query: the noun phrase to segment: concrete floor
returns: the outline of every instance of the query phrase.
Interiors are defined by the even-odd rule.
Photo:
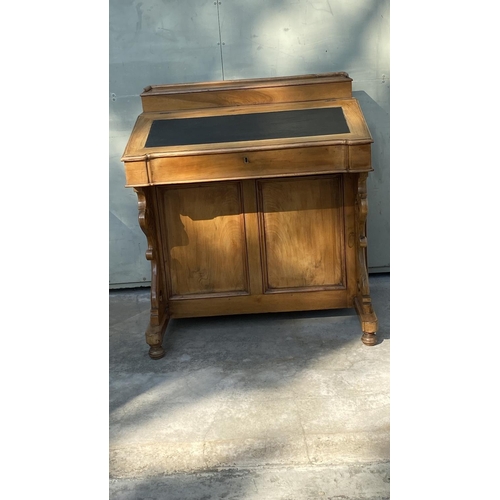
[[[354,310],[342,310],[171,320],[164,342],[167,353],[161,360],[151,361],[144,337],[149,311],[149,289],[110,291],[110,496],[111,500],[272,499],[389,499],[389,288],[389,275],[370,275],[372,298],[379,320],[378,345],[371,347],[362,345],[359,321]]]

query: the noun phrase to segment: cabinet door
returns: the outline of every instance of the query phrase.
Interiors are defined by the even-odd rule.
[[[289,292],[294,290],[328,290],[345,288],[345,262],[342,175],[327,176],[292,179],[278,179],[258,181],[261,240],[263,263],[264,285],[266,293]]]
[[[162,236],[166,250],[166,265],[169,272],[172,298],[186,296],[211,296],[215,295],[248,294],[249,287],[248,282],[246,239],[241,186],[239,182],[222,182],[178,187],[166,187],[161,189],[160,201],[163,215]]]

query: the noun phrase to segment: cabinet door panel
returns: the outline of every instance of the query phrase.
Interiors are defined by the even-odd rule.
[[[172,297],[197,294],[248,293],[247,258],[244,219],[240,183],[232,182],[200,185],[188,187],[166,188],[162,190],[162,197],[164,220],[163,236],[166,240],[167,256],[167,263],[170,275]]]
[[[345,267],[342,188],[342,177],[338,175],[323,177],[261,181],[259,185],[259,200],[261,216],[261,230],[263,245],[264,270],[267,292],[290,290],[294,288],[303,289],[328,289],[345,287]]]

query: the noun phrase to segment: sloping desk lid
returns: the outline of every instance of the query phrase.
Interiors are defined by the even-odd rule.
[[[359,105],[354,98],[266,105],[256,105],[169,112],[146,112],[139,115],[123,155],[122,161],[140,161],[146,158],[155,158],[205,154],[221,152],[251,151],[320,145],[355,145],[368,144],[373,142]]]

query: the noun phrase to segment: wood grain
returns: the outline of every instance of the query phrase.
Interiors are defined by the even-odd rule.
[[[354,305],[360,320],[363,333],[361,340],[366,345],[374,345],[376,341],[375,333],[378,328],[378,321],[372,306],[369,285],[369,279],[367,265],[367,247],[366,224],[368,211],[367,188],[367,173],[361,173],[356,176],[357,182],[357,188],[355,208],[355,218],[357,229],[356,233],[357,265],[357,272],[358,292],[354,301]]]
[[[166,188],[161,191],[166,237],[166,245],[171,282],[172,296],[195,294],[216,294],[224,292],[248,292],[249,288],[248,282],[246,242],[241,190],[239,183],[219,183],[188,187]]]
[[[264,292],[262,263],[260,250],[261,246],[259,227],[259,217],[257,209],[257,190],[256,181],[250,180],[242,181],[242,186],[244,198],[244,206],[245,228],[247,247],[250,293],[253,295],[259,295]]]
[[[166,354],[161,344],[169,319],[168,301],[169,297],[169,289],[167,285],[165,270],[163,264],[163,249],[159,224],[157,190],[153,188],[146,189],[136,188],[135,190],[138,197],[138,216],[139,224],[147,239],[146,259],[151,262],[151,282],[149,323],[145,334],[146,340],[150,347],[149,354],[152,359],[159,359]]]
[[[351,97],[352,87],[352,79],[345,73],[331,73],[320,75],[301,75],[294,77],[263,79],[251,79],[234,81],[216,82],[190,83],[185,84],[150,86],[140,95],[144,111],[169,111],[185,109],[192,109],[215,108],[253,104],[280,103]]]
[[[172,318],[199,317],[225,315],[299,311],[320,310],[342,308],[348,308],[345,290],[325,290],[315,291],[256,295],[244,296],[214,297],[209,299],[205,298],[172,298],[170,305],[171,314]]]
[[[296,148],[281,150],[259,151],[247,151],[240,153],[230,153],[180,157],[156,158],[150,160],[150,168],[152,183],[156,185],[165,184],[174,184],[194,182],[201,180],[212,181],[235,179],[247,179],[294,176],[308,174],[328,173],[347,170],[347,146],[341,146],[337,147],[327,146],[321,147]]]
[[[262,226],[263,252],[266,278],[265,285],[268,291],[283,289],[345,287],[344,259],[342,183],[341,176],[262,181],[258,181]]]

